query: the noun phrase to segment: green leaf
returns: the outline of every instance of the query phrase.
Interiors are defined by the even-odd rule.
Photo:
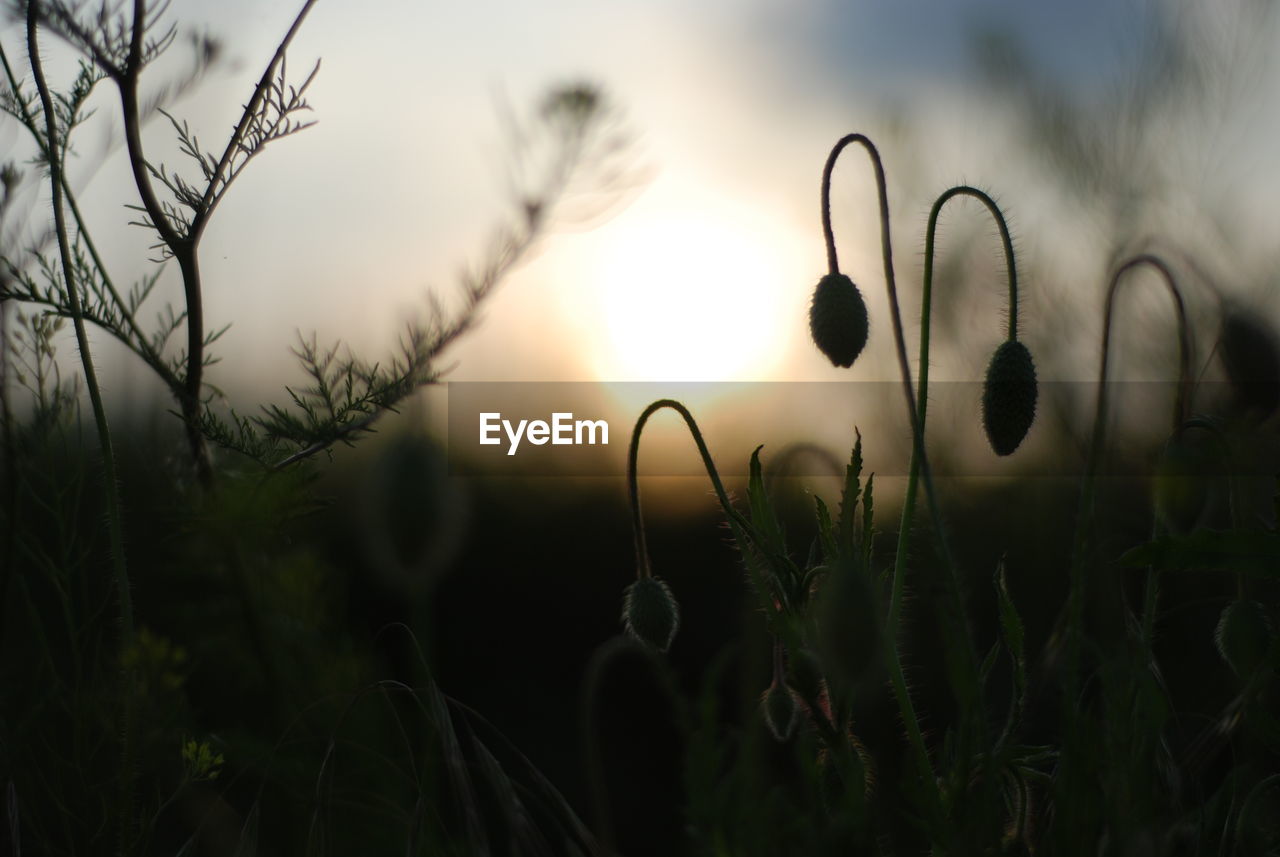
[[[1025,633],[1024,626],[1016,607],[1008,590],[1003,557],[998,565],[995,577],[1002,637],[1005,647],[1009,652],[1014,664],[1014,702],[1005,732],[1006,736],[1015,728],[1024,708],[1027,683],[1025,655]]]
[[[748,490],[748,496],[752,525],[763,541],[762,548],[773,554],[785,554],[785,547],[781,528],[765,488],[759,454],[763,446],[759,446],[752,452]]]
[[[1201,529],[1184,535],[1167,535],[1132,549],[1120,557],[1120,564],[1131,567],[1153,567],[1165,570],[1209,570],[1246,573],[1261,577],[1280,578],[1280,535],[1271,532],[1247,530],[1224,531]]]
[[[993,644],[984,658],[980,667],[980,680],[985,684],[988,679],[998,657],[1000,650],[1000,646],[998,642]]]
[[[833,563],[837,554],[837,546],[833,524],[829,511],[824,501],[819,497],[815,496],[816,513],[818,528],[818,536],[821,541],[824,563]]]
[[[839,538],[842,545],[847,546],[852,544],[855,515],[861,492],[860,479],[863,464],[860,432],[855,428],[855,444],[851,454],[850,462],[846,469],[846,478],[842,494],[839,521]]]
[[[869,572],[871,567],[874,531],[873,518],[873,491],[874,473],[867,480],[863,501],[862,544],[862,556],[863,568]]]

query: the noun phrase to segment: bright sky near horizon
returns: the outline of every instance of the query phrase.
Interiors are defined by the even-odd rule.
[[[639,191],[598,227],[555,230],[485,309],[484,324],[449,354],[454,378],[469,380],[843,380],[807,342],[809,293],[825,266],[818,215],[818,178],[827,150],[839,135],[858,129],[881,141],[894,198],[897,253],[901,277],[915,270],[928,197],[957,180],[979,182],[1013,205],[1026,252],[1053,252],[1052,239],[1035,232],[1052,217],[1009,130],[1008,103],[986,93],[974,53],[979,33],[1003,28],[1046,76],[1076,81],[1084,99],[1120,87],[1161,3],[1025,3],[1008,0],[897,3],[761,0],[683,4],[672,0],[428,3],[320,0],[290,51],[290,68],[299,81],[317,58],[323,62],[310,95],[317,127],[271,146],[234,187],[204,241],[209,325],[232,323],[211,380],[253,401],[295,378],[287,350],[295,331],[317,331],[322,341],[342,338],[371,356],[379,352],[430,287],[448,298],[459,267],[481,258],[491,229],[505,214],[503,109],[525,113],[549,85],[580,79],[600,84],[634,134],[636,162],[650,176]],[[299,3],[175,0],[169,14],[184,29],[199,25],[224,41],[228,63],[173,107],[209,148],[217,149]],[[893,377],[872,186],[864,156],[855,153],[837,176],[834,212],[843,265],[864,287],[874,322],[865,371],[875,378]],[[139,229],[125,227],[129,183],[117,150],[84,194],[126,279],[136,276],[148,242]],[[154,152],[179,167],[168,127],[157,120],[146,131]],[[133,364],[115,382],[126,389],[146,374]],[[1044,321],[1028,298],[1029,327]],[[982,369],[981,354],[959,376]]]

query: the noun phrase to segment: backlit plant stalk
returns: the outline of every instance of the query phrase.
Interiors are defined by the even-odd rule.
[[[1098,466],[1104,443],[1108,412],[1108,376],[1115,298],[1126,274],[1142,265],[1155,268],[1175,307],[1179,345],[1179,380],[1173,408],[1172,423],[1175,431],[1188,420],[1192,379],[1190,370],[1192,342],[1181,291],[1173,274],[1161,258],[1152,254],[1139,254],[1121,263],[1111,277],[1105,302],[1101,356],[1094,422],[1087,458],[1078,511],[1067,607],[1066,693],[1063,700],[1067,715],[1073,713],[1079,686],[1079,664],[1086,581],[1088,535],[1093,517]],[[1156,571],[1149,569],[1144,599],[1143,634],[1145,641],[1150,639],[1156,601]],[[1075,722],[1069,715],[1066,722]]]
[[[761,539],[752,523],[733,506],[696,421],[691,413],[680,401],[662,398],[649,404],[638,418],[632,433],[628,453],[627,479],[636,557],[636,579],[627,589],[624,599],[623,621],[628,633],[663,652],[669,647],[678,625],[678,608],[667,584],[653,575],[648,551],[638,484],[638,455],[641,436],[649,418],[660,409],[675,410],[685,422],[695,443],[735,542],[743,553],[753,589],[775,635],[787,636],[787,623],[778,620],[782,607],[769,581],[747,554],[761,546]],[[838,750],[843,747],[842,736],[819,708],[814,708],[811,721],[828,747]]]
[[[923,452],[923,442],[927,413],[930,357],[932,292],[937,222],[942,209],[955,196],[970,196],[980,201],[989,209],[998,227],[1005,255],[1009,287],[1009,309],[1008,332],[1009,341],[1017,342],[1017,318],[1018,298],[1016,264],[1011,238],[1005,218],[997,205],[985,192],[969,186],[957,186],[947,190],[934,202],[927,224],[924,262],[920,335],[920,376],[917,391],[916,407],[919,415],[919,429],[922,442],[918,448]],[[895,562],[895,567],[888,622],[890,633],[896,633],[900,612],[905,566],[914,511],[916,492],[923,460],[913,447]]]
[[[988,373],[984,403],[984,422],[997,454],[1008,454],[1020,441],[1034,416],[1035,382],[1030,355],[1017,339],[1018,293],[1016,261],[1010,232],[1000,208],[986,192],[963,184],[946,190],[934,201],[927,224],[923,276],[919,363],[920,376],[917,388],[916,409],[919,416],[917,442],[913,447],[897,545],[887,626],[894,640],[898,631],[918,482],[923,471],[928,479],[924,444],[927,414],[934,268],[937,223],[944,205],[959,195],[976,199],[988,209],[998,228],[1005,257],[1009,295],[1007,340],[996,353]],[[1030,372],[1030,390],[1020,390],[1021,405],[1029,406],[1014,419],[1013,438],[1003,437],[998,441],[992,430],[993,416],[986,404],[993,386],[1003,383],[998,376],[1001,358],[1012,346],[1014,359],[1023,359]],[[957,586],[952,585],[953,605],[960,618],[952,635],[972,643],[963,625],[963,606]],[[980,688],[975,684],[955,688],[958,697],[978,710]],[[996,421],[1008,423],[1007,415],[996,415]],[[1014,387],[1025,386],[1015,381]],[[1008,435],[1007,428],[999,433]]]
[[[660,399],[649,404],[638,418],[632,433],[628,453],[627,477],[636,559],[636,581],[629,586],[624,601],[624,623],[631,634],[663,651],[668,648],[678,627],[678,608],[667,584],[652,574],[638,485],[638,459],[640,439],[648,419],[659,410],[668,409],[676,411],[687,425],[735,539],[744,551],[753,533],[752,525],[733,507],[695,418],[681,402],[670,399]],[[757,590],[768,615],[772,616],[776,609],[766,594],[765,582],[756,576],[753,566],[748,563]]]
[[[947,572],[944,585],[951,603],[950,609],[942,611],[949,635],[948,658],[961,675],[954,685],[965,717],[975,723],[979,720],[978,663],[972,639],[966,628],[954,561],[942,521],[927,455],[923,442],[923,430],[906,349],[893,265],[886,181],[882,162],[876,147],[864,134],[851,134],[843,137],[832,148],[823,170],[821,192],[821,215],[829,269],[815,293],[810,322],[815,341],[836,365],[849,366],[853,361],[841,362],[825,346],[819,335],[827,333],[827,325],[814,323],[822,320],[823,284],[840,275],[830,215],[830,184],[835,163],[845,147],[854,143],[862,145],[872,161],[878,192],[882,258],[897,355],[913,440],[913,458],[918,464],[918,475],[923,477],[929,512],[935,524],[935,538]],[[923,783],[936,807],[942,806],[942,799],[909,693],[896,643],[896,627],[889,625],[886,650],[891,679],[908,736]],[[900,565],[895,570],[894,588],[900,591],[906,567]],[[914,479],[909,485],[903,512],[914,504]],[[899,547],[898,564],[904,562],[909,532]],[[846,316],[856,323],[857,313],[845,312]],[[851,336],[856,338],[859,331],[855,328]]]
[[[132,597],[124,545],[121,501],[112,440],[85,326],[78,285],[73,274],[74,266],[63,202],[63,153],[54,102],[44,74],[37,38],[38,1],[31,0],[26,9],[26,38],[30,66],[41,104],[45,126],[41,148],[48,170],[55,229],[62,271],[78,349],[93,412],[96,431],[101,449],[109,549],[116,584],[121,658],[134,646],[134,623]],[[133,742],[134,723],[133,700],[134,686],[132,669],[126,666],[120,703],[122,768],[119,794],[118,847],[121,855],[131,846],[134,778]]]

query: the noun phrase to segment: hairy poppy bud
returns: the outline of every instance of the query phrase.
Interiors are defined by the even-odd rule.
[[[677,604],[668,585],[661,579],[649,576],[637,579],[626,589],[622,618],[626,631],[636,638],[664,652],[669,648],[677,630],[679,622],[679,613]]]
[[[1219,654],[1239,677],[1248,678],[1270,658],[1273,641],[1273,633],[1270,621],[1263,606],[1257,602],[1249,599],[1238,599],[1227,606],[1223,611],[1215,631],[1215,641]]]
[[[1001,344],[993,356],[987,371],[982,403],[984,428],[992,448],[998,456],[1006,456],[1015,451],[1025,437],[1034,419],[1037,396],[1036,373],[1030,352],[1018,341],[1009,340]]]
[[[764,719],[770,731],[778,741],[785,741],[792,735],[799,717],[800,707],[794,691],[784,683],[775,680],[766,691],[761,702]]]
[[[836,366],[849,368],[864,347],[868,337],[868,318],[866,306],[858,289],[851,279],[841,273],[824,275],[815,289],[810,309],[810,322],[811,334],[816,345]]]

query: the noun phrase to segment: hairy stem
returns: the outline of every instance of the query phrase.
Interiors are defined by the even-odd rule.
[[[850,134],[840,139],[833,148],[824,167],[822,187],[822,217],[830,271],[837,272],[837,261],[830,220],[829,202],[831,174],[840,152],[851,143],[861,144],[870,156],[876,177],[881,228],[882,257],[898,361],[913,439],[913,461],[918,464],[917,476],[923,479],[929,511],[935,526],[935,541],[947,572],[942,581],[952,608],[941,612],[952,644],[961,647],[954,662],[961,674],[954,684],[963,715],[976,725],[981,718],[978,708],[978,662],[972,639],[965,625],[957,571],[941,515],[930,466],[923,441],[923,426],[912,382],[894,273],[886,181],[882,161],[874,144],[863,134]],[[940,806],[941,798],[906,685],[894,636],[887,647],[892,682],[925,785]],[[905,563],[906,548],[909,544],[909,527],[905,536],[901,530],[897,563]],[[915,479],[909,481],[904,511],[915,505]],[[905,564],[895,568],[894,588],[901,589],[905,573]],[[888,633],[896,633],[896,626],[885,629]]]
[[[633,535],[637,560],[637,578],[651,577],[651,571],[640,500],[637,469],[640,438],[644,426],[652,414],[664,408],[675,410],[684,419],[694,440],[718,499],[732,526],[750,533],[750,525],[732,505],[698,426],[690,411],[678,400],[662,399],[653,402],[640,414],[632,433],[628,455],[628,493],[632,514]]]
[[[949,189],[937,198],[930,213],[926,233],[920,331],[919,370],[920,374],[916,399],[922,447],[927,415],[930,356],[932,292],[937,222],[942,209],[949,200],[960,195],[973,197],[985,205],[997,223],[1005,255],[1009,286],[1009,312],[1008,338],[1016,342],[1018,297],[1016,265],[1011,237],[1003,213],[987,193],[969,186],[957,186]],[[897,632],[903,585],[904,570],[921,462],[913,449],[909,472],[906,499],[903,507],[888,621],[891,631]]]

